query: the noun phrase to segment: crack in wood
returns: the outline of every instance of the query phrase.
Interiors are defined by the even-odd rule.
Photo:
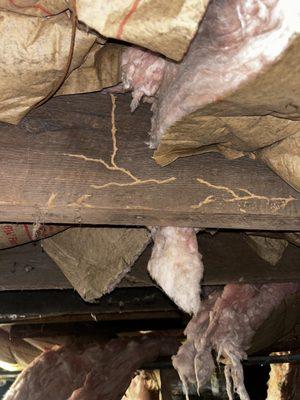
[[[147,184],[152,183],[160,185],[169,183],[175,181],[177,178],[173,177],[161,180],[151,178],[149,179],[141,179],[136,176],[129,170],[125,168],[121,167],[117,164],[116,159],[118,151],[117,138],[117,131],[115,117],[116,104],[116,100],[115,96],[111,94],[112,107],[111,118],[111,126],[112,146],[113,146],[111,155],[110,164],[105,161],[101,158],[95,158],[87,157],[81,154],[77,154],[63,153],[63,155],[70,157],[81,159],[87,161],[98,163],[102,165],[110,171],[116,171],[121,173],[129,177],[133,181],[127,183],[111,182],[101,185],[93,184],[89,186],[95,189],[102,189],[113,186],[126,187]]]
[[[213,184],[203,179],[198,177],[197,179],[197,183],[205,185],[211,188],[227,192],[232,198],[222,198],[223,201],[229,203],[253,200],[265,201],[269,204],[272,204],[275,210],[281,209],[286,207],[290,202],[297,200],[294,196],[284,197],[268,197],[263,195],[255,194],[251,192],[247,189],[242,188],[238,188],[234,190],[226,186]],[[190,207],[194,209],[198,209],[217,200],[214,195],[210,195],[196,205]],[[243,209],[239,209],[243,212],[247,212]],[[245,193],[241,195],[237,192]]]

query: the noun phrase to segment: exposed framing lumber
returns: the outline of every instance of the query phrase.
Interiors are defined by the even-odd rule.
[[[115,119],[111,118],[112,106],[111,97],[98,94],[57,97],[33,112],[17,126],[0,124],[0,221],[98,224],[161,225],[194,226],[278,230],[300,230],[300,195],[260,162],[247,159],[230,161],[219,155],[209,154],[182,159],[164,168],[157,166],[151,158],[152,152],[145,144],[150,126],[150,113],[148,105],[141,106],[132,116],[129,110],[129,97],[120,95],[116,103]]]
[[[299,261],[300,259],[300,247],[289,244],[278,263],[274,266],[259,257],[256,253],[249,245],[242,234],[232,232],[226,233],[221,232],[213,236],[207,234],[199,235],[199,245],[200,251],[203,255],[203,261],[205,266],[204,279],[204,284],[217,285],[231,283],[264,283],[279,282],[300,281]]]
[[[71,289],[72,287],[58,267],[47,254],[43,252],[39,242],[35,244],[30,243],[28,244],[0,251],[0,291],[13,290],[36,290],[59,289]]]
[[[230,283],[264,283],[279,282],[300,281],[300,271],[299,267],[300,253],[300,247],[289,244],[276,266],[273,266],[259,257],[246,241],[243,234],[236,232],[219,232],[213,235],[206,233],[198,233],[198,239],[199,249],[203,257],[204,269],[204,278],[202,282],[204,286],[223,285]],[[147,264],[151,254],[151,247],[150,245],[139,258],[133,267],[130,275],[125,276],[123,283],[127,279],[135,276],[139,277],[139,281],[146,281],[146,276],[145,272]]]
[[[188,318],[178,313],[177,317],[168,318],[168,315],[161,314],[161,318],[133,319],[118,320],[116,315],[116,320],[105,321],[99,320],[98,322],[94,321],[90,322],[84,321],[79,322],[39,323],[21,323],[11,324],[9,334],[10,338],[14,339],[25,338],[35,338],[63,336],[72,336],[79,337],[92,336],[100,338],[104,336],[109,337],[113,337],[116,333],[125,332],[135,332],[152,330],[167,331],[172,331],[173,334],[177,333],[183,337],[183,331],[186,325]]]
[[[140,320],[119,320],[92,322],[84,322],[36,323],[21,323],[11,324],[9,333],[10,339],[36,338],[62,336],[73,336],[77,337],[88,336],[96,336],[99,338],[105,336],[110,337],[121,332],[136,332],[142,330],[166,331],[173,336],[177,336],[184,340],[183,329],[184,331],[188,319],[183,314],[179,315],[175,318],[167,318]],[[300,323],[298,323],[290,333],[284,338],[275,342],[268,348],[255,354],[269,354],[274,351],[293,350],[298,350],[300,345]]]
[[[280,282],[300,280],[299,262],[300,258],[300,248],[290,244],[285,251],[282,258],[275,267],[260,258],[252,249],[244,239],[243,235],[237,232],[219,232],[214,235],[207,233],[200,233],[198,237],[199,245],[205,267],[203,285],[223,285],[227,283],[255,283]],[[54,262],[44,253],[39,245],[28,244],[0,252],[0,291],[19,290],[71,289],[72,287]],[[151,254],[152,246],[149,246],[134,264],[130,273],[126,275],[118,286],[123,287],[147,287],[155,285],[147,272],[147,264]]]
[[[157,288],[136,288],[116,289],[112,294],[104,296],[99,302],[95,304],[86,303],[81,299],[79,295],[72,290],[66,290],[60,291],[56,290],[34,291],[0,292],[0,323],[31,322],[62,322],[85,321],[137,320],[144,319],[177,318],[181,313],[168,297]]]
[[[71,290],[58,291],[10,292],[0,292],[0,323],[22,324],[19,328],[12,328],[12,337],[25,337],[63,335],[82,335],[81,329],[88,335],[111,335],[118,332],[127,332],[147,329],[154,330],[173,330],[176,335],[180,335],[189,320],[189,316],[179,311],[176,307],[162,292],[155,288],[130,288],[125,289],[118,289],[111,294],[102,298],[98,304],[85,304],[82,299]],[[267,320],[261,325],[254,338],[249,353],[255,353],[270,346],[277,344],[279,350],[291,349],[299,345],[300,332],[299,309],[299,297],[291,296],[275,310]],[[288,316],[294,312],[294,316],[289,320]],[[82,323],[89,320],[88,324]]]

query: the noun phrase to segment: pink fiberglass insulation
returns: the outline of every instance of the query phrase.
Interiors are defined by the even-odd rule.
[[[134,109],[143,95],[150,96],[157,95],[153,105],[153,112],[151,138],[152,147],[156,147],[164,133],[176,121],[210,103],[215,102],[238,89],[245,82],[250,80],[276,61],[288,46],[295,34],[300,32],[300,3],[293,0],[212,0],[200,25],[198,32],[182,62],[175,63],[143,50],[130,50],[125,55],[123,71],[123,80],[129,88],[133,89],[133,103]],[[251,104],[248,112],[251,116]],[[273,111],[267,109],[266,114]]]
[[[113,339],[104,346],[97,344],[86,348],[68,347],[63,347],[45,352],[31,363],[18,377],[5,396],[4,400],[104,400],[120,400],[126,391],[136,370],[146,362],[153,361],[159,356],[169,356],[175,353],[178,347],[177,339],[162,337],[144,337],[136,340]]]
[[[217,291],[209,296],[203,303],[201,310],[188,324],[185,333],[187,340],[180,348],[177,355],[173,359],[173,365],[177,370],[185,387],[190,383],[197,384],[198,390],[209,380],[215,367],[214,352],[216,355],[216,361],[224,363],[228,397],[233,400],[233,392],[237,392],[241,400],[250,400],[244,385],[243,372],[241,361],[247,357],[246,351],[250,347],[253,336],[260,326],[268,317],[273,310],[289,295],[298,291],[300,286],[296,283],[282,283],[280,284],[246,285],[227,284],[223,291]]]
[[[148,270],[151,276],[162,288],[166,293],[176,304],[181,309],[190,314],[195,314],[199,311],[200,305],[200,284],[203,274],[203,266],[200,253],[199,254],[196,233],[193,228],[166,227],[152,229],[152,233],[154,241],[154,245],[151,258],[148,264]]]
[[[155,54],[150,51],[143,50],[136,47],[128,47],[123,54],[121,64],[123,85],[126,90],[133,90],[132,95],[133,99],[131,105],[131,110],[134,111],[138,105],[142,97],[145,96],[149,98],[153,97],[156,93],[161,83],[166,62],[164,58]]]

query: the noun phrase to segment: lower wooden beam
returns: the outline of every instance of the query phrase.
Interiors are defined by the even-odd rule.
[[[166,315],[165,318],[130,319],[126,320],[118,320],[116,315],[116,320],[106,321],[95,321],[89,322],[85,321],[73,322],[67,322],[53,323],[49,322],[45,323],[19,323],[11,325],[9,334],[11,339],[34,338],[65,336],[83,337],[88,336],[99,337],[99,338],[104,336],[111,337],[121,332],[158,331],[172,331],[172,336],[178,331],[183,338],[183,331],[185,327],[187,319],[182,315],[178,314],[178,316],[170,318]]]
[[[228,283],[264,283],[273,282],[300,281],[300,271],[299,267],[300,253],[300,247],[289,244],[277,265],[273,266],[259,257],[252,249],[244,238],[243,234],[236,232],[219,232],[213,235],[206,233],[198,234],[199,249],[202,255],[205,268],[203,286],[224,285]],[[35,245],[28,244],[7,250],[0,251],[0,291],[23,290],[72,289],[71,285],[56,265],[47,254],[43,252],[39,244]],[[151,244],[138,259],[132,268],[131,272],[126,275],[118,286],[119,288],[146,287],[151,287],[155,286],[147,271],[147,266],[152,250]]]
[[[158,167],[152,158],[152,152],[145,143],[148,139],[151,114],[147,105],[141,106],[134,114],[130,114],[130,96],[119,96],[116,101],[116,109],[112,115],[112,102],[110,96],[95,94],[56,97],[32,112],[17,126],[0,124],[0,221],[97,224],[154,225],[164,225],[275,230],[300,230],[300,195],[260,162],[244,158],[233,161],[226,160],[223,156],[215,154],[202,155],[181,159],[164,168]]]
[[[98,303],[85,303],[78,294],[71,290],[18,291],[0,292],[0,323],[33,322],[54,322],[91,321],[132,320],[143,319],[177,318],[180,314],[177,308],[166,295],[156,288],[127,288],[125,289],[117,289],[112,293],[101,298]]]
[[[57,266],[46,253],[43,252],[39,242],[35,244],[30,243],[25,245],[19,246],[10,249],[0,250],[0,291],[15,290],[25,290],[72,289],[71,285]]]

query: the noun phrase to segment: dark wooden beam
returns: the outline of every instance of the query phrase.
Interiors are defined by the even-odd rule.
[[[150,126],[149,106],[143,105],[133,114],[129,114],[129,96],[119,96],[116,102],[115,121],[116,132],[112,128],[112,102],[109,96],[98,94],[81,95],[57,97],[35,110],[17,126],[0,123],[0,221],[99,224],[154,225],[166,225],[278,230],[300,230],[300,195],[260,162],[247,159],[230,161],[218,154],[207,154],[182,159],[164,168],[159,167],[151,158],[152,152],[145,143]]]
[[[251,248],[245,239],[243,234],[235,232],[221,232],[212,236],[208,234],[202,234],[198,235],[198,239],[200,251],[203,255],[203,262],[205,267],[203,284],[220,285],[230,283],[264,283],[279,282],[300,281],[300,270],[299,266],[300,254],[300,247],[290,244],[285,250],[282,257],[275,266],[270,264],[258,256],[256,252]]]
[[[43,252],[39,242],[34,244],[30,243],[25,245],[19,246],[10,249],[0,250],[0,291],[13,290],[36,290],[59,289],[71,289],[72,286],[57,266],[47,254]]]
[[[178,317],[168,318],[169,317],[163,318],[131,319],[124,320],[100,321],[85,322],[87,321],[76,322],[44,323],[24,323],[26,324],[19,323],[11,325],[9,336],[13,339],[65,336],[86,337],[84,336],[102,337],[104,336],[111,337],[121,332],[135,332],[152,330],[159,331],[172,331],[172,335],[176,334],[173,332],[179,332],[183,339],[183,331],[187,322],[187,318],[178,314]]]
[[[139,320],[167,318],[171,319],[178,318],[181,313],[177,308],[165,294],[156,288],[125,288],[123,289],[117,289],[112,293],[101,298],[98,303],[85,303],[78,294],[71,290],[15,291],[0,292],[0,323],[31,322],[53,322],[92,321],[104,321]]]
[[[137,332],[141,330],[172,331],[168,334],[182,337],[182,333],[190,317],[179,311],[176,307],[162,292],[155,288],[134,288],[130,289],[116,289],[113,293],[102,298],[98,304],[85,304],[77,294],[69,290],[61,291],[25,292],[0,292],[0,322],[13,324],[11,331],[11,338],[69,336],[105,336],[109,337],[120,332]],[[273,311],[256,332],[252,341],[248,354],[253,354],[268,349],[269,353],[278,349],[279,351],[299,348],[300,338],[300,295],[296,294],[288,297]]]
[[[299,266],[300,254],[300,247],[289,244],[276,266],[270,264],[258,256],[254,250],[249,245],[245,239],[244,234],[232,231],[224,232],[218,232],[213,235],[209,233],[198,233],[198,239],[199,249],[203,257],[204,269],[204,278],[202,282],[204,286],[223,285],[230,283],[262,283],[277,282],[300,281],[300,270]],[[138,281],[148,283],[146,266],[151,255],[152,246],[149,246],[139,258],[133,267],[131,273],[124,278],[122,283],[125,284],[126,280],[131,281],[136,276]]]
[[[300,248],[290,243],[276,266],[271,265],[259,257],[248,244],[240,232],[218,232],[217,234],[201,233],[198,236],[199,247],[202,254],[205,269],[203,285],[223,285],[229,283],[249,283],[280,282],[300,280],[299,262],[300,258]],[[7,250],[0,251],[0,291],[17,290],[71,289],[71,285],[48,255],[43,252],[39,244],[28,244]],[[118,286],[123,288],[138,287],[147,287],[155,285],[147,271],[147,264],[151,255],[152,246],[151,244],[138,259],[132,268],[131,272],[126,275]]]
[[[74,292],[69,290],[59,291],[5,292],[0,292],[0,323],[21,324],[20,328],[13,328],[12,335],[35,336],[44,335],[40,332],[45,330],[45,336],[59,335],[59,330],[64,335],[82,335],[79,330],[85,329],[81,321],[88,321],[96,324],[87,334],[106,334],[111,335],[118,332],[137,331],[146,329],[157,330],[174,330],[175,335],[181,334],[182,330],[189,320],[189,316],[179,311],[176,307],[162,292],[155,288],[125,288],[115,290],[112,294],[104,296],[97,304],[87,304]],[[299,344],[300,332],[299,310],[300,298],[299,294],[289,297],[276,308],[265,322],[260,326],[253,339],[249,353],[255,353],[275,344],[282,350]],[[49,322],[52,326],[46,326]],[[31,324],[26,327],[24,324]]]

